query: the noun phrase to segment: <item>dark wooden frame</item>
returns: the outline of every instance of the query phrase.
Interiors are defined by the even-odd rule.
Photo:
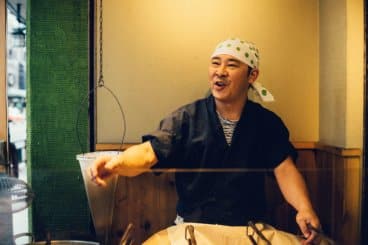
[[[368,84],[367,73],[368,69],[367,56],[368,45],[367,41],[368,29],[367,30],[368,20],[367,1],[365,0],[364,3],[364,39],[365,43],[364,58],[365,67],[364,80],[365,80],[364,85],[364,122],[363,135],[364,139],[363,152],[363,177],[362,195],[361,230],[361,239],[360,244],[366,244],[366,241],[368,241],[368,221],[366,218],[368,214],[368,150],[367,152],[368,146],[368,100],[368,87],[367,89]]]
[[[96,37],[95,36],[96,30],[95,21],[96,23],[95,16],[95,12],[96,0],[89,0],[89,30],[90,28],[89,37],[89,46],[90,44],[89,51],[89,89],[90,91],[94,89],[96,83],[95,80],[97,76],[95,72],[96,65],[95,64],[95,47],[96,43],[95,41]],[[90,148],[91,153],[95,150],[96,136],[95,121],[96,123],[95,112],[95,101],[96,97],[95,93],[91,93],[89,100],[89,126]]]

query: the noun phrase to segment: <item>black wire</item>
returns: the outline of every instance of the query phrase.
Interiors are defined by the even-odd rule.
[[[84,153],[83,149],[83,145],[82,145],[78,128],[80,115],[82,110],[84,107],[83,106],[85,102],[90,96],[92,94],[99,88],[104,88],[112,95],[119,107],[120,112],[121,112],[123,123],[123,133],[121,141],[121,144],[119,148],[119,151],[122,151],[122,149],[126,133],[126,123],[125,114],[120,102],[119,101],[117,97],[113,92],[113,91],[106,86],[104,85],[99,85],[92,89],[88,92],[88,93],[83,99],[80,104],[77,112],[76,127],[76,132],[78,143],[81,149],[81,152]]]

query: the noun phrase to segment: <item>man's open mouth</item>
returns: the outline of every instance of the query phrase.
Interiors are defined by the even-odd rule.
[[[226,83],[221,81],[218,81],[214,83],[216,86],[223,87],[227,85]]]

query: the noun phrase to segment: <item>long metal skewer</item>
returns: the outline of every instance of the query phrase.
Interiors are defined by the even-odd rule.
[[[137,168],[129,168],[129,170],[135,170],[144,172],[163,173],[182,173],[189,172],[187,173],[194,172],[213,172],[220,173],[225,172],[223,173],[236,172],[247,172],[251,173],[258,172],[272,172],[275,170],[271,168],[255,168],[257,169],[249,168],[153,168],[149,169]],[[298,168],[299,171],[304,172],[315,172],[332,171],[332,169],[326,169],[304,168]]]

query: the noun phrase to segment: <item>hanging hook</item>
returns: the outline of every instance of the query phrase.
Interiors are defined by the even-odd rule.
[[[103,87],[104,86],[104,82],[103,77],[104,76],[100,75],[100,78],[99,78],[97,86],[99,87]]]
[[[83,148],[81,140],[79,136],[79,132],[78,128],[79,122],[79,118],[82,111],[85,107],[84,106],[85,103],[91,96],[94,97],[98,88],[103,88],[107,90],[114,99],[118,106],[121,114],[122,115],[123,125],[123,133],[119,150],[121,151],[123,147],[124,140],[126,131],[126,123],[125,114],[123,109],[117,97],[113,91],[104,84],[103,71],[103,4],[102,0],[100,0],[99,23],[99,78],[95,87],[88,92],[81,102],[78,109],[77,113],[76,128],[76,132],[79,145],[83,153]],[[88,114],[90,109],[91,108],[88,108]]]
[[[100,0],[99,23],[99,74],[98,87],[102,87],[104,86],[103,73],[103,8],[102,4],[103,4],[102,0]]]

